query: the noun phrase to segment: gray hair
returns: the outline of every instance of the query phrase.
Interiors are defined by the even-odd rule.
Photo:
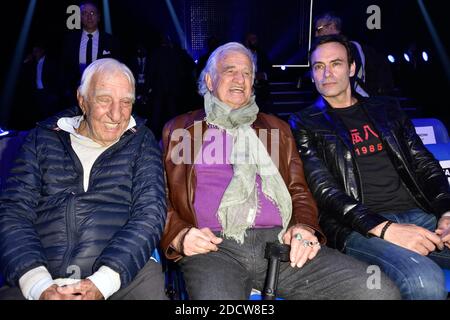
[[[121,73],[126,76],[132,88],[132,97],[134,103],[135,95],[135,79],[130,69],[124,64],[114,59],[110,58],[102,58],[104,59],[99,59],[91,63],[84,71],[81,80],[81,82],[78,88],[80,95],[86,98],[92,79],[95,74],[100,73],[112,74],[117,72]]]
[[[238,52],[243,54],[248,57],[252,64],[252,85],[255,78],[255,62],[252,53],[243,45],[237,42],[230,42],[218,47],[218,48],[213,51],[208,60],[204,68],[199,77],[198,82],[198,90],[200,95],[204,96],[209,90],[207,86],[205,78],[206,74],[209,74],[214,82],[217,78],[218,74],[217,65],[218,61],[226,55],[231,52]]]

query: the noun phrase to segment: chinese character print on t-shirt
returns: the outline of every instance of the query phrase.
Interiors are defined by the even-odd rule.
[[[351,129],[350,130],[351,137],[354,148],[355,154],[358,156],[368,156],[379,152],[383,150],[383,145],[378,135],[369,123],[366,123],[359,127]]]

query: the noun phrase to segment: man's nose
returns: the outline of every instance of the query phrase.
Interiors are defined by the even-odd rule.
[[[119,122],[121,117],[120,106],[120,102],[118,101],[113,101],[110,107],[109,114],[110,119],[114,122]]]
[[[244,83],[245,79],[245,77],[243,73],[241,72],[236,72],[234,76],[234,79],[233,80],[238,83]]]

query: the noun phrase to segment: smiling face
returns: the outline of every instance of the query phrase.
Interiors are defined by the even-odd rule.
[[[329,42],[320,45],[315,49],[311,56],[312,74],[312,79],[319,93],[329,102],[331,106],[335,106],[334,102],[347,101],[351,98],[351,89],[350,78],[355,74],[355,64],[353,63],[349,66],[347,52],[345,46],[337,42]]]
[[[217,63],[217,75],[214,80],[208,72],[205,77],[207,86],[214,96],[232,108],[237,109],[248,104],[252,94],[253,76],[252,63],[249,57],[243,53],[234,51],[232,51],[225,54]]]
[[[123,74],[119,72],[105,74],[95,74],[92,78],[88,92],[86,97],[81,96],[78,92],[78,102],[85,116],[85,120],[81,124],[79,128],[79,133],[90,138],[96,142],[104,146],[110,145],[119,139],[125,131],[129,123],[131,115],[133,99],[133,89],[127,77]]]

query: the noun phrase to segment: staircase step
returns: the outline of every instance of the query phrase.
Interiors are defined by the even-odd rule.
[[[270,93],[273,95],[285,95],[289,94],[302,95],[311,95],[314,93],[311,91],[302,91],[296,90],[294,91],[271,91]]]
[[[297,86],[297,82],[270,82],[269,85],[271,91],[288,91],[299,90],[299,88]]]

